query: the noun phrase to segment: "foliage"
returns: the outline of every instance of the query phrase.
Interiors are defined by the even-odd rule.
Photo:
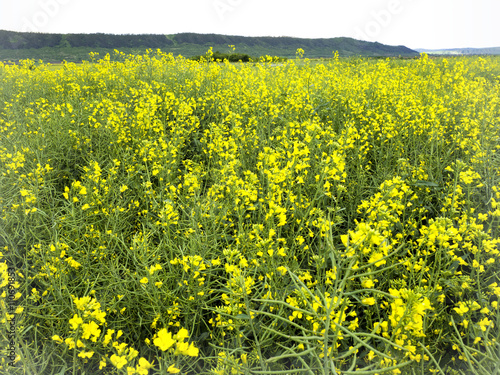
[[[235,53],[222,53],[219,51],[213,52],[211,47],[206,54],[191,57],[190,60],[193,60],[201,62],[222,62],[226,61],[235,63],[240,62],[251,62],[266,61],[268,58],[268,56],[252,57],[247,54]],[[288,60],[285,58],[275,56],[271,59],[276,62],[283,62]]]
[[[37,49],[47,47],[57,47],[61,46],[96,48],[109,48],[113,49],[120,48],[159,48],[168,46],[174,43],[164,35],[160,34],[146,34],[142,35],[124,34],[120,35],[99,33],[89,34],[56,34],[25,32],[17,32],[0,30],[0,48],[5,49]]]
[[[192,60],[200,61],[204,60],[207,61],[216,61],[221,62],[225,60],[232,62],[245,62],[258,61],[259,58],[255,57],[253,58],[247,54],[231,53],[222,53],[218,51],[210,55],[200,55],[191,57]]]
[[[500,59],[494,57],[402,60],[333,59],[316,65],[300,57],[277,64],[270,56],[254,64],[204,63],[149,50],[146,55],[117,55],[79,64],[65,63],[59,71],[33,61],[0,66],[0,235],[1,339],[8,343],[14,331],[15,365],[1,362],[2,370],[10,374],[111,373],[134,374],[273,374],[283,373],[326,374],[429,374],[498,374],[500,359],[499,269],[500,165]],[[3,359],[9,346],[2,345]]]

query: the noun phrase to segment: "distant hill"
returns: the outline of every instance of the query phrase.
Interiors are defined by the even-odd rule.
[[[367,42],[345,37],[333,38],[320,38],[312,39],[288,37],[255,37],[233,36],[209,34],[182,33],[168,36],[175,44],[169,50],[191,46],[202,46],[206,49],[209,46],[213,46],[214,50],[219,49],[227,49],[229,45],[235,45],[239,52],[257,55],[274,55],[286,57],[294,57],[298,48],[304,49],[307,57],[331,57],[334,51],[338,51],[341,56],[418,56],[417,52],[403,46],[391,46],[378,43]]]
[[[115,49],[128,53],[139,53],[147,49],[160,49],[165,52],[188,57],[203,54],[212,46],[214,51],[230,52],[229,44],[236,46],[236,52],[257,56],[269,55],[287,57],[294,57],[298,48],[304,49],[306,57],[314,58],[321,57],[331,57],[334,51],[338,51],[340,56],[374,56],[385,57],[394,56],[408,57],[417,56],[418,52],[403,46],[393,46],[347,38],[330,38],[308,39],[288,37],[250,37],[209,34],[184,33],[169,35],[121,35],[97,33],[93,34],[64,34],[26,33],[0,30],[0,60],[17,60],[23,58],[66,60],[71,61],[85,59],[88,52],[110,53]]]
[[[57,48],[66,47],[114,48],[135,48],[139,47],[156,48],[160,48],[173,45],[173,42],[164,35],[119,35],[98,33],[94,34],[58,34],[38,33],[16,32],[0,30],[0,49],[37,49],[47,47]]]
[[[489,48],[466,48],[444,49],[439,50],[435,49],[415,49],[419,52],[424,52],[428,54],[447,55],[500,55],[500,47],[493,47]]]

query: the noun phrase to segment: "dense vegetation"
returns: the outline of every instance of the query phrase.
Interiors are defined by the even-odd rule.
[[[235,45],[238,53],[253,56],[263,56],[267,55],[289,57],[294,57],[296,49],[301,48],[305,49],[308,57],[331,57],[333,51],[338,51],[341,56],[417,56],[418,53],[402,46],[397,47],[345,38],[317,39],[305,39],[285,37],[248,37],[207,34],[184,33],[172,35],[122,35],[100,34],[59,34],[23,33],[0,30],[0,60],[17,60],[25,58],[38,59],[49,61],[60,61],[64,60],[78,62],[84,60],[89,52],[98,52],[103,56],[107,53],[112,53],[115,48],[129,53],[143,52],[147,49],[158,49],[187,57],[204,54],[209,47],[213,47],[214,51],[229,52],[228,45]]]
[[[252,57],[247,54],[235,53],[222,53],[219,51],[213,52],[211,48],[209,51],[203,55],[194,56],[189,59],[202,62],[223,62],[225,61],[237,63],[238,62],[253,62],[266,61],[266,57]],[[273,61],[278,62],[283,62],[287,60],[286,58],[278,57],[274,56],[276,57],[272,57]]]
[[[12,66],[0,65],[0,273],[2,358],[8,358],[10,344],[14,357],[2,361],[0,371],[11,374],[246,374],[498,374],[500,361],[500,131],[500,58],[490,58],[353,60],[332,59],[323,64],[297,58],[278,64],[272,58],[255,64],[203,63],[160,53],[80,64],[65,63],[59,71],[28,61]]]
[[[119,49],[124,48],[161,48],[175,44],[164,35],[119,35],[98,33],[92,34],[55,34],[26,32],[24,33],[0,30],[0,49],[37,49],[47,47],[78,47]]]

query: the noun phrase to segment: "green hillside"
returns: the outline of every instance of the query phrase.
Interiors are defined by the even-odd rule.
[[[401,56],[406,57],[415,56],[419,53],[403,46],[391,46],[348,38],[330,38],[308,39],[288,37],[250,37],[209,34],[184,33],[169,35],[119,35],[98,33],[94,34],[63,34],[25,33],[0,30],[0,60],[17,60],[26,58],[39,59],[47,61],[79,61],[86,58],[89,52],[98,52],[102,55],[117,49],[126,53],[140,53],[148,49],[160,49],[165,52],[188,57],[203,54],[212,46],[214,51],[230,52],[229,44],[236,46],[236,52],[256,56],[270,55],[288,57],[294,56],[298,48],[304,49],[306,57],[314,58],[321,57],[331,57],[333,51],[338,51],[340,56]]]

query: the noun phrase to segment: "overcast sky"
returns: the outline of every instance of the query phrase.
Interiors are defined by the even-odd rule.
[[[16,31],[31,31],[61,33],[91,33],[138,34],[142,33],[171,34],[183,32],[212,33],[249,36],[289,36],[311,38],[350,37],[392,45],[403,45],[413,48],[451,48],[500,46],[500,0],[306,0],[142,0],[138,1],[122,0],[0,0],[0,29]]]

